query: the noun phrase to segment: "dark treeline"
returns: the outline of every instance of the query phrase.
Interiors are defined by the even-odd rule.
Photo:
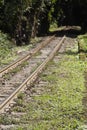
[[[67,25],[80,25],[84,31],[84,33],[87,29],[86,25],[87,23],[87,0],[12,0],[0,0],[0,30],[1,30],[6,33],[8,33],[11,37],[15,38],[16,42],[17,45],[28,44],[31,37],[35,37],[37,35],[47,34],[49,30],[50,24],[55,21],[57,22],[58,26]]]

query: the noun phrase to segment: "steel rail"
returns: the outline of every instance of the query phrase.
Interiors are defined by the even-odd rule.
[[[41,49],[45,46],[52,40],[56,37],[55,36],[54,34],[51,38],[47,39],[47,41],[43,41],[42,44],[39,45],[35,48],[30,51],[33,51],[29,53],[23,57],[11,64],[0,70],[0,76],[1,78],[3,74],[4,76],[4,74],[9,72],[11,70],[15,68],[19,65],[25,61],[26,61],[34,55]]]
[[[49,55],[44,61],[45,62],[42,62],[38,68],[23,82],[9,97],[0,105],[0,113],[3,113],[6,107],[8,107],[11,102],[12,104],[12,101],[16,98],[20,91],[26,90],[24,89],[29,86],[33,83],[34,83],[37,78],[38,75],[39,77],[39,75],[45,67],[47,63],[51,60],[52,60],[56,53],[61,47],[64,40],[65,40],[65,36],[64,36],[53,50]]]

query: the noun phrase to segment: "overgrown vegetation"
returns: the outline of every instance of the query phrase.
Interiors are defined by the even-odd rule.
[[[29,44],[31,37],[35,37],[37,34],[40,35],[47,34],[49,31],[50,25],[51,25],[56,22],[58,24],[56,24],[57,26],[68,25],[80,25],[85,32],[87,30],[86,26],[87,20],[86,21],[87,13],[87,7],[86,9],[87,2],[86,0],[82,1],[83,0],[48,0],[50,1],[46,0],[22,0],[20,1],[16,0],[12,1],[6,0],[1,0],[0,3],[0,28],[3,32],[7,33],[16,40],[16,44],[18,45]]]
[[[5,34],[3,34],[0,30],[0,65],[3,61],[3,59],[5,59],[10,56],[11,58],[12,54],[12,48],[14,47],[13,43],[12,43],[10,38]]]
[[[20,128],[15,128],[13,129],[22,130],[46,130],[44,129],[51,130],[77,130],[75,129],[81,130],[80,125],[83,124],[82,113],[83,107],[82,103],[84,87],[84,76],[83,74],[86,67],[87,69],[87,65],[86,61],[81,61],[77,59],[79,59],[75,52],[71,52],[70,49],[65,55],[63,60],[61,62],[55,63],[54,64],[55,68],[52,69],[52,67],[48,68],[48,72],[50,71],[49,75],[42,75],[42,80],[49,82],[48,85],[44,86],[45,91],[43,93],[36,96],[32,96],[32,102],[27,103],[23,102],[22,95],[18,96],[20,97],[17,101],[18,106],[14,107],[14,111],[20,112],[24,112],[26,111],[28,113],[20,118],[20,122],[8,117],[7,115],[0,117],[0,123],[5,124],[18,124]],[[86,30],[87,32],[87,26],[86,28],[87,22],[86,18],[87,16],[87,0],[82,1],[82,0],[46,0],[22,0],[20,1],[16,0],[12,1],[6,0],[1,0],[0,3],[0,59],[0,66],[2,63],[6,64],[10,61],[14,59],[17,53],[13,53],[13,48],[15,47],[15,43],[19,46],[23,45],[28,44],[30,43],[30,39],[36,36],[36,35],[40,35],[47,34],[49,31],[50,26],[52,31],[59,26],[66,25],[80,25],[85,33]],[[82,54],[83,50],[86,54],[87,48],[87,40],[86,36],[82,36],[78,38],[80,39],[79,50]],[[22,127],[23,122],[24,124],[28,123],[29,125],[24,127],[23,125]],[[14,43],[11,42],[11,38],[15,38]],[[86,55],[81,54],[83,58],[83,60]],[[9,33],[4,35],[1,31],[5,32],[3,33]],[[14,73],[17,71],[15,69]],[[8,78],[10,77],[5,77]]]
[[[13,61],[18,59],[19,57],[20,59],[21,54],[25,52],[25,54],[27,50],[28,51],[34,47],[35,46],[37,46],[35,45],[43,40],[41,39],[43,38],[39,37],[32,38],[29,45],[17,47],[14,41],[11,40],[11,37],[6,34],[4,34],[4,33],[0,31],[0,66],[6,65]],[[22,67],[24,64],[21,66]]]
[[[78,47],[79,55],[80,59],[85,60],[87,59],[87,34],[83,35],[80,35],[78,38]]]
[[[84,108],[82,101],[84,94],[83,96],[84,89],[85,91],[84,80],[84,71],[87,67],[87,62],[85,61],[80,61],[77,54],[78,50],[76,45],[74,49],[73,47],[73,50],[70,50],[70,48],[66,48],[68,49],[64,55],[63,59],[59,62],[52,62],[52,67],[51,65],[47,68],[46,73],[44,72],[41,76],[42,81],[47,82],[49,82],[45,85],[44,86],[44,90],[40,93],[38,95],[38,90],[42,88],[40,87],[35,87],[33,92],[37,93],[36,94],[32,95],[30,100],[26,103],[26,94],[25,96],[20,94],[17,103],[19,106],[18,105],[13,108],[14,111],[19,112],[26,112],[26,114],[19,119],[21,120],[15,123],[18,124],[20,123],[19,127],[14,128],[11,130],[39,130],[43,129],[42,130],[48,129],[46,130],[78,130],[83,130],[81,127],[82,124],[84,124],[83,121],[83,114],[82,116],[83,110],[83,106]],[[32,93],[32,88],[31,91]]]

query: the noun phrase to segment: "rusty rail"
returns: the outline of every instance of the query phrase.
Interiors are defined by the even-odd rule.
[[[53,50],[49,55],[44,61],[45,62],[42,62],[38,68],[23,82],[9,97],[0,105],[0,113],[4,112],[4,109],[8,107],[11,102],[12,104],[12,102],[17,96],[20,92],[21,91],[25,90],[26,87],[32,85],[30,84],[34,83],[37,78],[37,77],[42,71],[45,67],[47,63],[51,60],[52,60],[56,53],[61,47],[64,40],[65,40],[65,36],[64,36]]]
[[[53,36],[45,41],[41,42],[43,43],[39,45],[35,48],[31,50],[32,52],[27,54],[27,55],[23,57],[11,64],[0,70],[0,76],[1,78],[3,74],[4,76],[4,74],[9,72],[11,70],[15,68],[19,65],[25,61],[26,61],[32,57],[34,55],[41,49],[45,46],[52,40],[56,37],[55,36],[54,34]]]

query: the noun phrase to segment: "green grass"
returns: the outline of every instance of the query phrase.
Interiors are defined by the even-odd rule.
[[[7,35],[2,33],[0,30],[0,65],[3,61],[3,59],[4,59],[8,56],[10,55],[13,45],[14,46]]]
[[[84,89],[85,91],[84,80],[84,72],[87,67],[87,62],[80,61],[77,54],[71,54],[66,53],[64,56],[63,60],[57,63],[54,63],[54,69],[52,69],[51,64],[53,67],[53,63],[52,61],[52,65],[50,61],[50,66],[47,68],[46,73],[48,70],[48,75],[43,73],[41,76],[42,80],[46,81],[50,81],[48,83],[48,85],[44,86],[44,90],[42,94],[36,96],[32,96],[32,101],[27,104],[26,103],[25,111],[27,112],[25,116],[22,116],[21,120],[20,118],[20,125],[21,127],[13,129],[20,130],[78,130],[76,129],[81,130],[80,126],[83,124],[83,120],[82,116],[83,108],[84,106],[82,105],[83,93]],[[77,52],[77,48],[75,45],[75,49],[74,47],[73,52]],[[22,125],[23,123],[27,124],[29,124],[24,126]],[[50,70],[50,74],[49,72]]]
[[[40,95],[36,94],[37,95],[30,97],[33,99],[26,103],[26,100],[23,100],[22,102],[22,95],[18,96],[20,97],[18,100],[19,107],[17,106],[16,105],[13,109],[16,111],[19,111],[26,112],[26,114],[20,118],[19,124],[18,122],[19,127],[16,127],[11,130],[82,130],[84,129],[80,128],[84,121],[82,114],[83,112],[83,106],[84,108],[82,101],[84,95],[83,94],[85,87],[84,83],[85,81],[84,76],[84,72],[87,68],[87,61],[80,61],[77,54],[77,46],[76,44],[72,51],[68,49],[66,53],[64,53],[64,56],[62,60],[55,63],[54,62],[50,62],[50,65],[46,69],[46,73],[45,72],[39,77],[44,81],[48,82],[48,84],[44,86],[44,91],[39,94]],[[38,88],[33,88],[36,89],[36,93]],[[24,99],[24,95],[23,94],[23,99]],[[45,74],[47,73],[48,71],[48,74]],[[53,65],[53,70],[52,68]],[[23,106],[25,107],[20,107]]]
[[[79,35],[78,38],[78,46],[79,54],[79,58],[82,60],[87,60],[87,34],[83,35]]]
[[[9,71],[11,72],[6,73],[8,74],[3,75],[3,77],[6,81],[6,79],[9,80],[10,80],[10,78],[18,72],[22,70],[22,68],[27,66],[28,65],[28,61],[27,61],[23,62],[23,63],[12,70]]]
[[[42,41],[41,40],[41,38],[37,38],[37,37],[33,39],[32,38],[30,44],[25,46],[17,47],[15,44],[8,35],[3,33],[0,31],[0,66],[9,64],[11,62],[19,58],[20,54],[18,56],[18,52],[21,51],[26,51],[30,50],[33,46],[34,45],[38,42]]]
[[[82,50],[80,51],[87,52],[87,34],[83,35],[78,36],[79,46],[79,51]]]

